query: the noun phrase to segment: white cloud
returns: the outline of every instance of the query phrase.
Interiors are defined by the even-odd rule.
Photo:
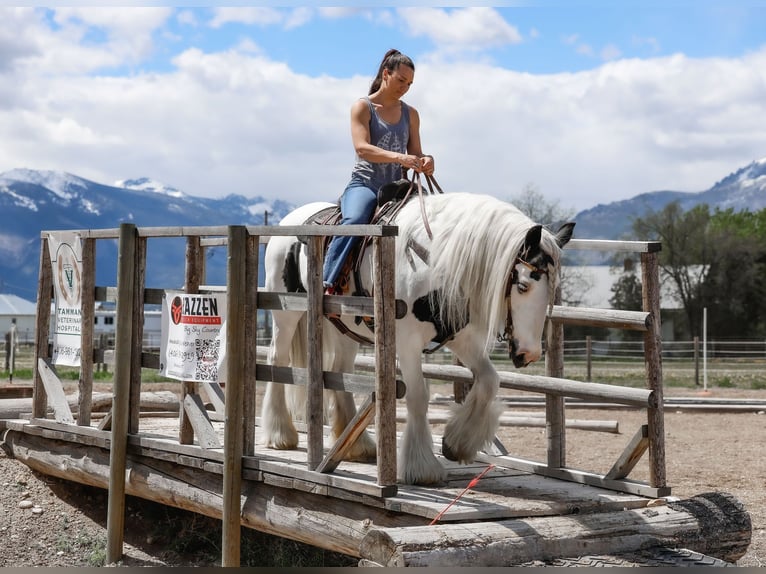
[[[416,36],[426,36],[442,50],[479,50],[488,48],[520,43],[523,39],[517,29],[505,21],[501,14],[491,8],[480,7],[459,9],[449,11],[435,8],[402,8],[397,11],[405,21],[410,33]]]
[[[15,26],[12,36],[0,32],[0,53],[7,65],[0,69],[0,172],[17,167],[63,170],[106,183],[130,177],[149,176],[194,195],[221,196],[231,193],[279,198],[298,203],[317,199],[334,200],[345,186],[354,156],[348,133],[349,105],[366,89],[369,78],[308,77],[271,58],[249,39],[229,50],[210,54],[190,47],[174,57],[169,72],[137,72],[126,78],[94,74],[98,67],[123,61],[108,36],[101,48],[82,43],[88,28],[75,14],[59,14],[63,27],[50,27],[40,12],[0,10],[0,19]],[[736,168],[766,155],[766,135],[759,120],[766,116],[766,52],[765,48],[739,58],[692,59],[681,55],[647,59],[618,59],[584,72],[539,75],[510,71],[473,57],[457,63],[419,57],[417,82],[405,99],[420,111],[423,146],[437,160],[437,178],[445,190],[487,192],[509,200],[532,181],[547,196],[577,210],[657,189],[703,190]],[[131,26],[146,37],[162,27],[162,17],[155,15]],[[452,33],[460,44],[472,36],[470,25]]]
[[[281,11],[274,8],[266,7],[222,7],[213,9],[213,16],[209,23],[210,27],[217,28],[229,23],[255,24],[265,26],[282,23],[284,19],[284,15]]]
[[[602,48],[600,52],[600,56],[603,61],[609,61],[616,60],[622,56],[622,53],[618,46],[611,44],[607,44]]]

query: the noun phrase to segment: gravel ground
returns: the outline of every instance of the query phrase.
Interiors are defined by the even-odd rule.
[[[9,458],[0,451],[0,566],[44,566],[73,567],[102,565],[105,557],[107,492],[33,472],[25,465]],[[751,547],[737,566],[760,567],[766,563],[766,460],[762,453],[766,440],[766,413],[704,413],[667,409],[665,420],[668,482],[675,496],[685,498],[711,491],[729,492],[740,500],[751,514],[753,529]],[[123,566],[212,566],[221,557],[202,550],[221,542],[212,520],[128,496]],[[630,410],[572,410],[568,413],[571,418],[619,421],[621,434],[574,430],[567,432],[568,464],[576,469],[606,472],[629,439],[644,421],[643,413]],[[544,434],[540,428],[501,427],[500,437],[514,454],[544,461]],[[711,389],[713,397],[748,397],[766,399],[766,391],[742,391],[734,389]],[[343,565],[344,557],[327,554],[321,558],[321,565]],[[648,480],[645,459],[638,466],[630,478]],[[272,550],[280,541],[270,537],[259,542]],[[666,392],[666,396],[695,394],[688,389]],[[297,547],[283,550],[289,555],[302,556],[303,550]],[[353,565],[356,561],[345,559],[345,565]]]

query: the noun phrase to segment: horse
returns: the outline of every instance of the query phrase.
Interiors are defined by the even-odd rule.
[[[428,420],[429,387],[422,371],[423,350],[444,345],[472,372],[474,381],[463,403],[456,405],[443,433],[442,453],[445,458],[462,463],[472,463],[476,454],[493,441],[503,406],[495,400],[500,378],[488,355],[499,334],[508,340],[509,354],[518,369],[541,358],[544,326],[553,305],[553,297],[559,281],[561,248],[571,239],[574,223],[566,223],[555,233],[534,222],[513,205],[488,195],[453,192],[416,197],[400,207],[392,223],[398,226],[395,251],[395,297],[406,302],[407,313],[395,323],[396,350],[401,377],[406,386],[406,422],[398,453],[397,479],[401,484],[443,484],[447,473],[434,452],[431,430]],[[266,445],[274,449],[295,449],[299,439],[292,418],[300,415],[301,396],[305,401],[305,388],[288,384],[290,397],[285,397],[285,385],[269,382],[262,405],[262,428]],[[306,249],[297,237],[274,236],[265,251],[265,290],[278,292],[305,291],[306,279]],[[305,312],[275,309],[268,361],[275,365],[305,367]],[[344,335],[326,319],[323,326],[323,369],[352,373],[359,343]],[[336,439],[357,410],[351,393],[324,390],[326,417]],[[315,202],[299,207],[281,220],[280,225],[301,225],[331,203]],[[375,460],[375,442],[364,431],[346,457],[350,460]],[[356,289],[356,279],[369,291],[373,285],[370,248],[360,258],[359,271],[350,278],[351,289]],[[340,316],[347,329],[371,337],[370,327],[351,316]]]

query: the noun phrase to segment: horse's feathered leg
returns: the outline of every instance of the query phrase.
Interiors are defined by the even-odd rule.
[[[407,418],[399,452],[398,469],[398,479],[401,483],[426,485],[443,483],[446,478],[446,472],[434,454],[431,428],[427,418],[427,412],[430,398],[428,384],[422,373],[421,353],[419,346],[414,346],[412,341],[399,334],[397,325],[397,342],[402,341],[402,345],[398,345],[398,357],[403,379],[407,385],[406,396]]]
[[[445,427],[442,452],[446,458],[464,463],[470,463],[474,461],[476,453],[492,441],[497,431],[502,405],[494,400],[499,389],[499,376],[484,347],[484,339],[472,330],[470,326],[457,336],[449,346],[463,364],[472,371],[474,378],[473,384],[463,403],[454,407],[452,416]]]
[[[356,354],[359,344],[342,334],[333,326],[325,320],[323,335],[324,345],[324,362],[326,370],[349,373],[353,372]],[[325,390],[325,408],[327,421],[331,429],[331,437],[333,441],[339,437],[356,414],[357,409],[352,392],[347,392]],[[352,461],[371,462],[376,459],[376,445],[366,429],[359,437],[344,458]]]
[[[268,447],[283,450],[295,449],[298,445],[298,434],[293,423],[285,397],[285,385],[273,382],[269,382],[264,396],[262,410],[262,425],[264,441]],[[288,312],[273,312],[273,332],[269,352],[269,363],[273,365],[286,366],[291,365],[291,351],[300,321],[302,313]]]

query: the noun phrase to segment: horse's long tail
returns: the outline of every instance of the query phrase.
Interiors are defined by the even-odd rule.
[[[305,313],[298,323],[294,332],[291,344],[290,357],[290,363],[293,368],[307,368],[308,364],[307,357],[308,342],[307,341],[307,319]],[[307,394],[304,386],[291,384],[286,386],[286,400],[288,409],[295,420],[305,420]]]

